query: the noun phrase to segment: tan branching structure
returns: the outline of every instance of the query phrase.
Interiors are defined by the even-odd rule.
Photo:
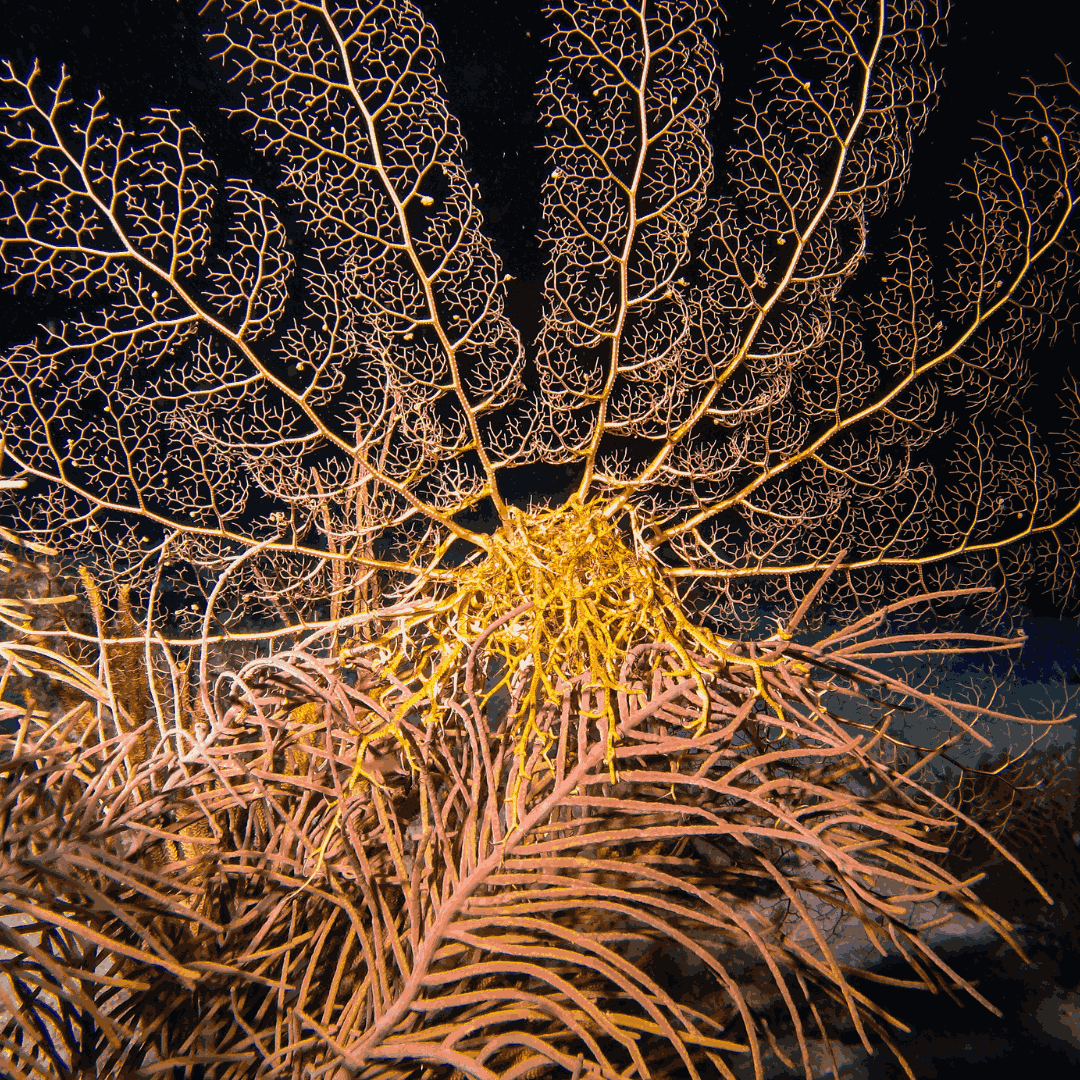
[[[913,674],[912,662],[1019,648],[1023,639],[947,621],[962,605],[1001,626],[1037,566],[1064,600],[1072,593],[1080,488],[1075,429],[1052,455],[1016,396],[1032,346],[1068,319],[1065,291],[1076,284],[1077,85],[1032,86],[1017,120],[991,122],[959,187],[963,208],[945,242],[947,269],[916,225],[892,239],[874,285],[852,281],[868,259],[868,223],[898,201],[938,82],[927,56],[944,26],[935,4],[808,0],[791,5],[790,49],[771,50],[720,178],[707,132],[718,101],[717,8],[704,0],[552,4],[551,68],[540,89],[551,171],[542,185],[549,263],[540,336],[525,344],[504,313],[505,284],[442,92],[434,32],[413,4],[230,0],[208,3],[209,37],[246,96],[242,119],[283,171],[285,201],[217,173],[190,123],[159,110],[130,127],[33,68],[8,66],[2,257],[14,288],[58,292],[83,307],[0,357],[8,567],[53,578],[42,594],[4,599],[3,714],[18,730],[0,742],[0,1052],[17,1078],[170,1075],[404,1080],[727,1077],[746,1059],[760,1079],[770,1053],[807,1078],[837,1068],[832,1045],[847,1029],[869,1049],[905,1025],[874,1002],[873,983],[898,981],[842,961],[837,925],[859,925],[878,953],[908,960],[912,986],[985,1000],[925,940],[957,908],[987,923],[1022,954],[1014,929],[946,868],[950,837],[974,837],[1044,891],[1013,853],[999,807],[984,816],[963,785],[944,795],[929,766],[1006,716],[988,700],[947,700]],[[542,462],[575,466],[578,486],[563,506],[513,506],[505,498],[507,469]],[[931,746],[902,737],[898,717],[935,719],[950,732]],[[494,532],[461,524],[487,507]]]

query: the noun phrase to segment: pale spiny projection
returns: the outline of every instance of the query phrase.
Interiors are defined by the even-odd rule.
[[[1076,429],[1046,443],[1024,408],[1030,351],[1069,325],[1076,275],[1077,87],[1068,74],[1019,96],[1016,119],[990,119],[957,181],[955,225],[942,237],[910,222],[868,249],[871,220],[898,205],[940,80],[929,60],[946,28],[937,4],[807,0],[791,4],[784,45],[769,49],[722,158],[709,138],[720,95],[722,10],[702,0],[551,4],[550,66],[539,90],[548,166],[542,187],[546,273],[540,334],[526,342],[505,314],[506,276],[488,238],[458,124],[445,103],[435,32],[413,4],[228,0],[206,4],[208,38],[245,102],[235,115],[280,171],[280,191],[221,175],[189,121],[165,108],[132,122],[75,93],[76,79],[7,64],[2,258],[10,288],[63,299],[65,313],[1,357],[6,564],[29,581],[35,554],[55,559],[45,594],[4,599],[4,716],[19,728],[1,749],[3,1050],[16,1076],[114,1078],[201,1067],[207,1076],[414,1080],[762,1076],[778,1061],[808,1078],[836,1065],[834,1039],[887,1045],[913,1076],[889,1031],[904,1027],[871,996],[874,978],[837,958],[838,919],[912,965],[911,985],[982,998],[925,941],[954,908],[985,921],[1022,953],[1011,926],[948,868],[949,850],[975,835],[1011,862],[1000,804],[980,823],[978,798],[918,778],[936,756],[1007,718],[988,698],[942,699],[906,663],[1021,643],[945,621],[959,606],[1001,627],[1036,570],[1063,602],[1072,595],[1080,490]],[[570,466],[576,487],[563,505],[513,505],[504,495],[513,468]],[[896,717],[933,716],[950,734],[929,747],[900,738]],[[1063,416],[1080,421],[1074,381],[1064,380]],[[843,702],[861,701],[873,720],[852,722]]]

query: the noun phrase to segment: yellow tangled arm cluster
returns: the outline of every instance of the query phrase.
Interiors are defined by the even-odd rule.
[[[576,677],[586,674],[601,703],[594,719],[606,722],[608,770],[615,783],[616,694],[638,692],[620,682],[622,662],[635,645],[647,642],[667,646],[682,666],[671,675],[695,680],[701,711],[685,724],[696,738],[705,731],[710,714],[707,684],[717,670],[736,665],[754,669],[754,694],[771,707],[783,728],[784,712],[766,691],[760,669],[781,662],[779,657],[748,658],[733,652],[734,643],[688,621],[654,562],[630,548],[598,502],[571,501],[559,508],[523,511],[508,507],[509,522],[492,537],[491,552],[481,563],[463,569],[450,594],[405,617],[380,638],[347,646],[339,655],[343,666],[370,666],[380,688],[371,692],[380,709],[381,719],[362,738],[349,788],[359,779],[378,784],[363,765],[369,745],[392,735],[413,768],[413,752],[400,727],[408,716],[422,716],[425,726],[444,723],[449,713],[447,686],[471,684],[478,663],[486,676],[475,701],[483,711],[501,691],[511,699],[507,738],[514,739],[519,784],[529,776],[525,764],[536,741],[547,768],[554,769],[546,754],[554,738],[540,724],[545,707],[559,700]],[[791,637],[781,628],[777,641]]]

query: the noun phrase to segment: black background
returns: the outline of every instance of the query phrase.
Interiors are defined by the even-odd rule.
[[[0,57],[10,59],[22,74],[36,56],[47,79],[66,64],[72,96],[90,98],[100,89],[111,111],[131,121],[154,106],[173,107],[195,121],[222,176],[250,177],[263,190],[274,192],[278,179],[274,165],[250,148],[241,120],[228,118],[221,107],[238,102],[239,89],[228,85],[201,34],[215,14],[201,20],[198,0],[0,0]],[[547,61],[546,26],[539,0],[423,0],[421,6],[436,28],[445,58],[444,77],[451,110],[458,116],[468,143],[467,161],[482,192],[485,228],[511,275],[508,312],[529,343],[538,327],[543,263],[538,241],[540,183],[545,171],[536,116],[535,87]],[[1025,77],[1049,83],[1061,79],[1062,69],[1054,54],[1071,48],[1080,63],[1080,44],[1064,31],[1070,2],[1039,0],[1010,5],[961,0],[949,14],[947,44],[934,58],[946,75],[942,101],[915,150],[911,183],[903,202],[871,228],[871,251],[912,216],[940,236],[958,207],[949,197],[947,182],[960,178],[962,159],[973,151],[981,120],[1017,109],[1012,95],[1026,88]],[[783,40],[784,4],[766,0],[730,0],[717,44],[724,67],[722,101],[712,135],[722,151],[740,100],[756,78],[763,43]],[[1052,404],[1068,368],[1076,369],[1076,343],[1065,338],[1031,356],[1043,431],[1058,426]],[[13,342],[32,336],[35,323],[61,313],[25,296],[0,299],[6,309],[4,341]],[[530,486],[553,493],[567,478],[532,470],[512,477],[506,494],[513,502],[528,499]],[[1031,614],[1045,617],[1063,614],[1035,585],[1030,600]]]
[[[252,149],[241,120],[228,117],[224,109],[239,102],[239,89],[229,85],[202,34],[214,21],[214,10],[200,18],[201,0],[0,0],[0,55],[24,75],[35,56],[50,81],[65,64],[72,97],[90,100],[100,90],[110,111],[132,122],[152,107],[172,107],[195,121],[222,176],[250,177],[263,191],[275,192],[279,179],[274,164]],[[459,117],[467,142],[467,162],[482,193],[485,228],[510,275],[508,311],[528,344],[538,327],[544,261],[537,239],[541,181],[546,172],[534,90],[549,57],[541,0],[424,0],[419,4],[436,29],[445,59],[443,74],[451,111]],[[1071,29],[1070,0],[1024,0],[1023,4],[957,0],[947,18],[948,34],[933,59],[945,75],[940,103],[914,150],[911,180],[902,203],[871,225],[870,251],[912,217],[940,237],[960,207],[950,197],[948,183],[960,179],[963,160],[974,152],[981,120],[1017,111],[1015,95],[1035,82],[1057,82],[1063,77],[1061,58],[1074,61],[1074,79],[1080,79],[1080,37]],[[721,154],[743,97],[758,75],[763,44],[783,41],[786,4],[765,0],[728,0],[717,46],[724,68],[720,108],[711,133]],[[1059,608],[1034,581],[1028,599],[1030,644],[1022,658],[1027,682],[1074,674],[1080,666],[1080,622]],[[1080,378],[1078,342],[1063,334],[1054,346],[1041,345],[1030,358],[1036,384],[1026,400],[1040,429],[1051,432],[1062,423],[1053,402],[1069,371]],[[36,323],[60,313],[46,302],[4,292],[0,348],[33,336]],[[513,501],[526,501],[531,494],[557,494],[567,476],[532,468],[512,477],[504,494]]]
[[[0,57],[12,60],[20,72],[37,56],[47,76],[64,63],[73,77],[72,92],[88,96],[100,88],[113,112],[131,118],[154,106],[175,107],[196,120],[224,174],[266,172],[262,158],[248,151],[240,122],[226,120],[219,108],[235,97],[200,33],[214,18],[199,19],[199,3],[188,0],[0,0]],[[452,111],[459,117],[469,144],[470,164],[483,193],[486,225],[510,273],[528,283],[542,276],[542,261],[535,238],[543,158],[536,146],[541,134],[535,123],[535,85],[545,66],[547,24],[534,0],[423,0],[420,5],[437,29],[446,64],[443,72]],[[1025,88],[1025,77],[1053,82],[1062,76],[1056,52],[1080,62],[1080,40],[1069,30],[1068,0],[1033,0],[1005,5],[974,0],[960,0],[949,14],[947,44],[935,58],[946,76],[942,101],[916,151],[911,187],[899,213],[931,220],[943,205],[944,183],[958,178],[961,160],[972,151],[980,120],[1013,110],[1012,94]],[[783,39],[784,5],[767,0],[729,0],[718,46],[725,67],[719,133],[753,79],[763,43]]]

